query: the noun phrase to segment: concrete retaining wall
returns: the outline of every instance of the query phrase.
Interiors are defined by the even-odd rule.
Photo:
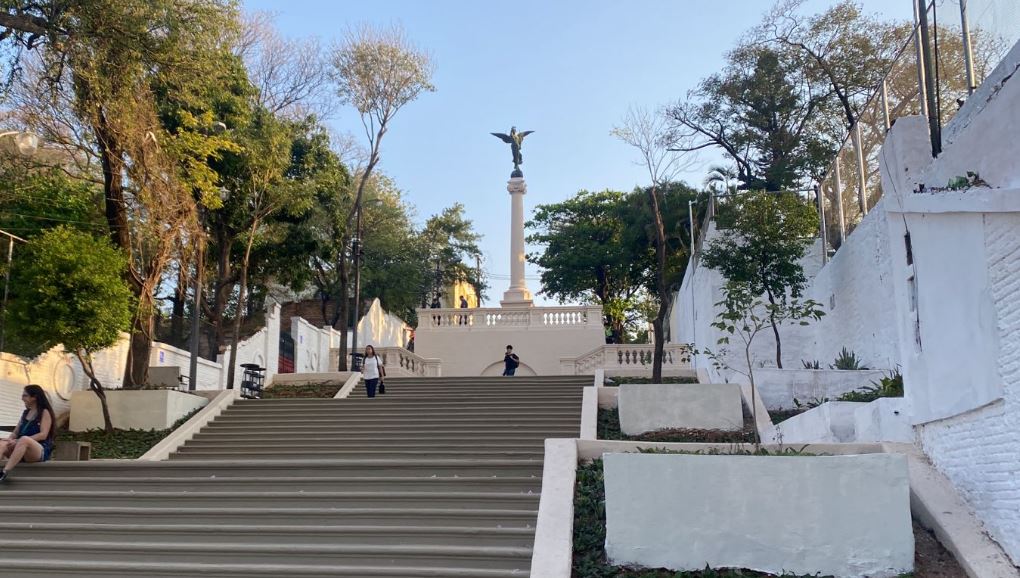
[[[859,371],[841,370],[819,370],[760,368],[754,371],[756,389],[769,409],[791,409],[795,407],[794,398],[804,404],[815,400],[834,399],[844,394],[872,384],[889,375],[889,371],[877,370],[863,370]]]
[[[906,457],[887,454],[848,456],[801,457],[708,456],[653,454],[608,454],[604,455],[607,527],[606,552],[612,563],[695,571],[709,566],[747,568],[775,573],[817,574],[845,577],[891,577],[913,570],[914,549]],[[783,488],[764,496],[747,490],[748,479],[763,487]]]
[[[677,428],[698,429],[740,430],[743,425],[741,394],[738,384],[624,384],[619,387],[619,397],[618,401],[621,429],[625,435],[635,435],[656,430]]]
[[[170,390],[107,390],[106,395],[114,428],[123,429],[161,430],[168,428],[185,415],[208,404],[209,398]],[[101,405],[97,396],[92,391],[77,391],[72,394],[71,403],[71,416],[69,428],[73,432],[104,428]]]

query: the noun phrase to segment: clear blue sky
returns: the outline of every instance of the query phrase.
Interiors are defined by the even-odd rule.
[[[721,68],[724,54],[746,30],[757,23],[771,0],[561,0],[497,2],[472,0],[378,0],[367,2],[244,0],[245,9],[274,12],[278,28],[287,36],[316,36],[326,42],[341,35],[348,25],[366,22],[381,24],[401,23],[415,42],[432,52],[437,65],[434,83],[438,89],[401,109],[383,143],[381,169],[393,177],[417,210],[419,222],[455,202],[461,202],[483,236],[484,268],[492,275],[487,304],[496,304],[509,283],[509,198],[505,186],[511,167],[508,147],[488,133],[509,131],[510,126],[537,131],[526,140],[523,165],[529,192],[525,198],[526,216],[535,205],[563,200],[581,189],[629,190],[648,181],[632,149],[608,135],[632,103],[652,108],[675,101],[702,78]],[[865,10],[890,18],[911,19],[911,0],[864,0]],[[355,111],[345,107],[330,121],[337,130],[363,135]],[[528,264],[529,288],[538,292],[537,269]],[[818,12],[833,2],[809,0],[809,9]],[[684,176],[691,183],[701,182],[704,168]]]

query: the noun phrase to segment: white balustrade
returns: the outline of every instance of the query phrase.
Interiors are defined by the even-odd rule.
[[[561,358],[561,370],[564,374],[585,375],[593,373],[596,369],[613,370],[634,370],[651,369],[654,358],[654,344],[612,344],[602,346],[581,356]],[[664,347],[663,368],[671,370],[682,369],[689,369],[690,347],[683,344],[668,344]]]
[[[418,310],[419,319],[430,329],[457,331],[469,331],[475,328],[541,328],[545,329],[572,328],[602,323],[600,307],[535,307],[524,309],[476,308],[422,309]]]

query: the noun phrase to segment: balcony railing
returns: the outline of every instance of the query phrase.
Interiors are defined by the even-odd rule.
[[[602,324],[602,314],[600,306],[585,306],[581,307],[535,307],[524,309],[481,308],[445,309],[419,309],[418,314],[421,325],[429,329],[459,331],[499,328],[517,329],[538,328],[546,329],[573,328]]]
[[[570,375],[588,375],[599,369],[603,369],[609,374],[616,372],[637,373],[651,370],[653,364],[654,344],[613,344],[601,346],[581,356],[560,358],[561,374]],[[690,346],[682,344],[666,344],[664,348],[663,371],[690,369]]]

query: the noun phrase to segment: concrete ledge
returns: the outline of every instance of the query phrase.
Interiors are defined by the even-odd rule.
[[[361,380],[362,378],[362,373],[358,372],[347,372],[349,375],[344,383],[334,396],[334,399],[346,399]]]
[[[573,508],[577,463],[577,445],[574,439],[546,439],[541,493],[530,574],[531,578],[570,578],[572,570],[573,546]]]
[[[606,503],[606,553],[614,564],[693,571],[705,568],[751,568],[772,573],[821,574],[843,578],[894,577],[913,570],[914,544],[911,521],[907,461],[904,456],[889,454],[805,457],[766,457],[647,454],[608,454],[604,456]],[[772,493],[765,501],[744,487],[747,479],[786,490]]]
[[[875,400],[854,411],[854,441],[873,442],[892,442],[911,443],[914,439],[914,433],[909,418],[910,412],[909,405],[905,398],[888,397]]]
[[[1002,549],[988,537],[980,523],[946,477],[934,468],[920,450],[913,444],[883,444],[887,451],[906,455],[909,467],[911,508],[915,518],[925,527],[933,530],[940,542],[953,554],[970,578],[1019,578],[1020,572],[1011,563]]]
[[[593,385],[596,387],[603,387],[605,384],[605,378],[606,378],[604,369],[596,369],[594,372],[594,376]]]
[[[749,408],[754,408],[752,414],[755,419],[755,423],[759,441],[766,443],[778,443],[776,428],[772,421],[767,409],[756,388],[752,400],[752,389],[750,384],[741,384],[741,398],[744,405]]]
[[[604,370],[606,377],[646,377],[650,378],[652,375],[651,365],[640,367],[632,369],[619,369],[609,368]],[[662,371],[662,377],[675,377],[697,379],[697,371],[693,369],[667,369],[665,366]]]
[[[599,408],[609,409],[618,408],[619,392],[619,387],[604,387],[597,390],[597,403]]]
[[[320,373],[300,373],[274,374],[270,381],[269,386],[288,385],[329,384],[343,385],[347,381],[353,372],[322,372]]]
[[[661,449],[669,451],[700,452],[707,453],[713,451],[724,453],[731,453],[741,451],[752,451],[756,449],[754,444],[708,443],[675,443],[604,440],[589,440],[577,439],[578,460],[588,461],[602,457],[606,453],[621,453],[630,452],[635,453],[642,449]],[[846,455],[884,453],[883,444],[806,444],[800,445],[762,444],[760,447],[776,454],[790,448],[810,454]]]
[[[598,405],[599,390],[608,388],[599,388],[592,386],[586,386],[583,390],[581,409],[580,434],[580,439],[597,439],[597,434]]]
[[[784,443],[830,443],[851,442],[855,441],[855,412],[866,407],[868,403],[856,402],[827,402],[784,421],[776,427],[777,433]]]
[[[795,398],[804,403],[826,398],[834,399],[846,393],[868,385],[888,375],[889,370],[829,370],[781,369],[768,367],[754,369],[756,387],[767,407],[772,409],[793,408]]]
[[[679,428],[737,431],[743,428],[740,388],[735,384],[648,384],[644,385],[622,384],[619,388],[619,410],[621,430],[625,435],[636,435],[657,430]]]
[[[126,429],[160,430],[169,428],[177,421],[191,412],[208,404],[208,398],[173,390],[106,390],[105,393],[112,423],[115,428]],[[70,411],[71,415],[69,429],[76,432],[102,428],[104,424],[100,400],[96,394],[90,390],[79,390],[72,393]]]
[[[201,429],[237,400],[240,396],[240,389],[221,390],[206,406],[190,419],[140,457],[137,459],[144,461],[160,461],[165,460],[175,451]]]
[[[695,370],[696,372],[696,376],[698,380],[698,383],[711,383],[711,378],[706,368],[699,368]]]

